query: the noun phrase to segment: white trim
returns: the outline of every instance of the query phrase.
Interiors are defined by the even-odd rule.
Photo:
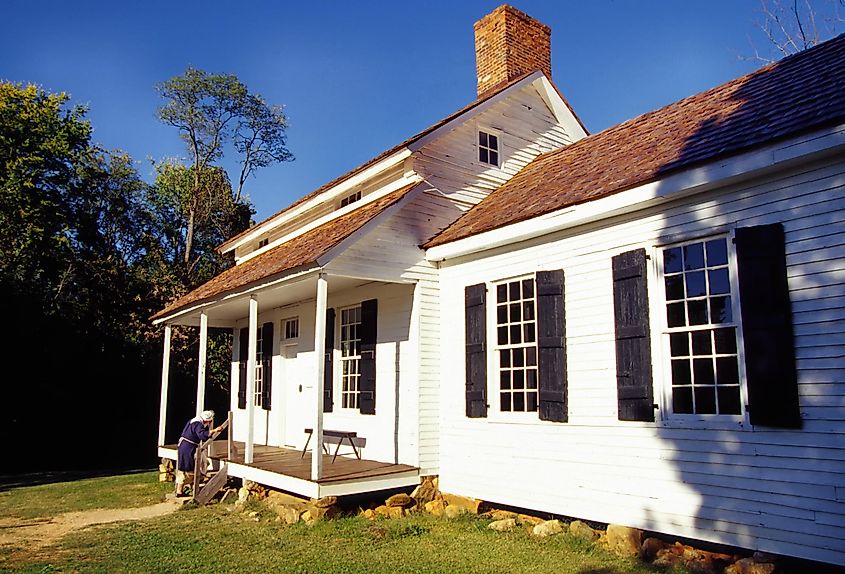
[[[171,326],[167,323],[164,328],[163,356],[162,360],[161,385],[159,423],[158,445],[163,446],[165,439],[166,424],[167,412],[170,356],[171,346]]]
[[[206,368],[207,370],[207,338],[208,318],[207,313],[204,309],[200,315],[199,338],[199,350],[197,378],[196,415],[199,417],[204,410],[205,400]]]
[[[315,481],[320,479],[322,472],[323,420],[324,400],[324,392],[325,354],[326,350],[325,345],[327,298],[328,285],[325,273],[321,273],[317,280],[316,293],[314,343],[315,379],[313,383],[314,395],[314,404],[315,410],[312,437],[311,479]]]
[[[429,248],[426,253],[426,260],[433,262],[474,254],[615,216],[640,210],[693,194],[703,192],[732,181],[757,175],[764,171],[787,167],[789,163],[798,160],[807,161],[812,156],[833,153],[845,146],[845,123],[817,131],[810,135],[800,136],[728,158],[717,160],[695,168],[686,169],[656,181],[585,203],[573,206],[452,242]]]
[[[534,86],[549,109],[571,138],[573,143],[587,136],[587,133],[570,108],[562,98],[549,79],[543,75],[534,82]]]
[[[352,176],[327,189],[310,200],[292,209],[287,210],[256,225],[245,235],[231,243],[225,243],[218,247],[219,251],[224,254],[234,250],[241,246],[252,242],[265,233],[323,203],[333,202],[352,188],[401,163],[412,154],[408,148],[403,148]]]
[[[254,446],[254,433],[255,411],[254,399],[255,387],[255,371],[257,344],[257,328],[258,306],[257,296],[253,295],[249,300],[248,348],[247,367],[246,394],[247,428],[247,436],[245,448],[245,463],[249,464],[253,462]]]

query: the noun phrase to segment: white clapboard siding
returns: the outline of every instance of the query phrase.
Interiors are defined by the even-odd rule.
[[[845,161],[826,161],[719,189],[652,208],[441,264],[440,286],[443,316],[462,317],[465,286],[529,274],[541,269],[564,269],[568,374],[569,423],[551,423],[525,417],[515,420],[492,409],[484,419],[467,419],[464,414],[464,333],[452,324],[441,329],[442,376],[441,489],[495,502],[605,522],[615,522],[671,534],[836,563],[845,565],[845,263]],[[688,426],[660,419],[655,423],[619,422],[616,415],[616,383],[611,256],[628,250],[721,233],[732,227],[782,222],[785,228],[789,286],[793,305],[802,430]],[[662,368],[655,367],[655,400],[662,401]],[[659,289],[651,273],[649,290]]]

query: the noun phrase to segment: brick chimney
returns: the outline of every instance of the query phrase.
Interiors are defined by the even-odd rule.
[[[474,24],[477,74],[477,92],[479,96],[526,73],[541,70],[551,79],[550,28],[511,6],[502,5]]]

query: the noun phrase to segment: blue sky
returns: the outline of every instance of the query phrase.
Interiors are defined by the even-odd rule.
[[[260,221],[313,189],[363,163],[475,99],[474,22],[502,3],[497,0],[428,0],[424,2],[284,2],[156,1],[134,2],[6,0],[0,31],[0,79],[38,84],[49,91],[67,91],[75,103],[87,104],[97,144],[127,151],[139,162],[140,173],[151,179],[151,160],[187,155],[176,131],[157,122],[154,111],[162,104],[153,86],[191,66],[211,72],[232,73],[270,102],[284,104],[290,121],[289,146],[297,160],[260,171],[246,186]],[[553,80],[592,133],[751,71],[760,65],[738,57],[752,53],[749,37],[761,48],[768,48],[754,22],[760,20],[758,0],[714,0],[699,2],[656,0],[605,0],[575,1],[516,0],[509,3],[551,27]]]

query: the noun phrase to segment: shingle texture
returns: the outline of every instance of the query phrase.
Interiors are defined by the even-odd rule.
[[[173,302],[153,316],[153,320],[166,317],[184,308],[220,297],[244,287],[269,279],[286,271],[315,264],[318,259],[386,209],[404,197],[417,184],[412,184],[393,192],[354,211],[322,225],[225,271],[204,284]]]
[[[638,117],[537,158],[519,173],[427,243],[424,247],[433,247],[616,193],[698,164],[745,151],[774,140],[845,120],[845,34],[834,39],[715,88]]]

